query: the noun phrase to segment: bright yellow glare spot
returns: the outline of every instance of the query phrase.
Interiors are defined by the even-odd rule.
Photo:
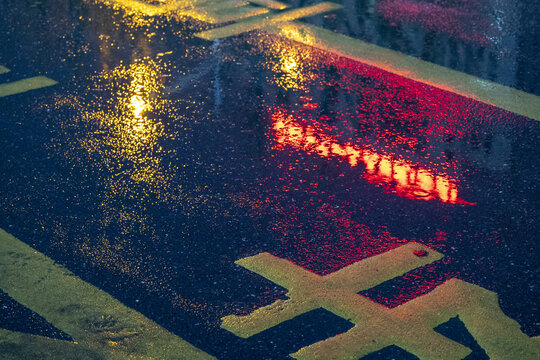
[[[292,51],[288,51],[280,54],[279,63],[275,68],[275,73],[281,73],[277,81],[278,85],[286,89],[299,89],[303,88],[303,83],[305,79],[303,72],[303,67],[298,55]]]
[[[142,176],[141,171],[150,175],[156,171],[147,171],[155,166],[153,154],[159,149],[158,139],[163,133],[162,123],[148,118],[148,113],[158,108],[163,101],[157,96],[163,87],[159,82],[160,75],[158,66],[154,61],[149,62],[135,62],[128,68],[121,66],[114,69],[111,76],[112,81],[118,81],[120,86],[115,99],[111,100],[117,105],[108,113],[101,117],[102,125],[106,126],[109,136],[105,141],[109,145],[106,152],[111,152],[111,160],[116,161],[119,156],[125,158],[134,164],[132,178],[139,181],[154,182],[150,176]],[[127,80],[129,85],[125,86]]]
[[[291,73],[298,69],[299,65],[297,61],[298,60],[293,57],[288,56],[290,57],[283,57],[281,63],[281,70],[282,70],[287,73]]]
[[[271,51],[276,58],[276,60],[269,67],[275,75],[275,81],[277,85],[287,90],[292,89],[305,89],[307,82],[313,78],[313,74],[305,68],[312,62],[309,48],[303,47],[296,47],[290,42],[277,41],[272,44]]]

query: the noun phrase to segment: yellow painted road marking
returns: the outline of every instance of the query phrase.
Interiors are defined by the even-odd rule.
[[[286,9],[289,6],[286,4],[278,1],[272,0],[250,0],[251,3],[257,4],[271,9],[280,10]]]
[[[415,243],[409,244],[376,256],[369,258],[346,267],[334,273],[322,277],[303,269],[287,260],[276,257],[268,253],[262,253],[258,255],[238,260],[235,263],[272,281],[290,290],[288,294],[289,300],[279,300],[269,306],[261,308],[246,316],[237,316],[233,315],[224,317],[222,327],[241,337],[246,338],[258,333],[301,314],[321,307],[318,300],[322,299],[314,289],[341,289],[355,294],[360,291],[366,290],[414,269],[441,259],[442,255]],[[427,256],[419,257],[412,253],[416,250],[429,251]],[[297,298],[296,292],[300,292],[301,302]]]
[[[478,343],[492,359],[509,360],[518,359],[535,360],[540,358],[540,337],[530,338],[521,332],[518,323],[508,317],[500,310],[497,294],[480,287],[457,279],[451,279],[428,294],[419,297],[393,309],[388,308],[361,296],[356,292],[370,288],[413,269],[440,259],[442,255],[417,243],[410,243],[390,251],[358,262],[326,276],[316,275],[286,260],[264,253],[239,260],[236,263],[288,289],[288,300],[279,300],[270,305],[258,309],[246,316],[229,315],[223,318],[222,327],[241,337],[248,337],[314,309],[323,308],[354,323],[354,327],[347,332],[303,348],[290,356],[299,359],[357,359],[392,345],[398,346],[424,360],[438,359],[459,360],[469,355],[472,350],[445,337],[432,329],[458,315]]]
[[[0,98],[7,96],[21,93],[50,86],[58,84],[57,82],[49,78],[42,76],[34,77],[12,82],[0,84]]]
[[[222,1],[209,1],[194,9],[188,10],[179,10],[179,13],[188,16],[190,16],[199,20],[215,24],[220,23],[234,21],[267,13],[271,10],[266,8],[250,6],[249,1],[237,0],[224,0]]]
[[[78,343],[79,351],[94,354],[96,358],[117,359],[209,359],[214,358],[164,329],[138,312],[131,309],[101,290],[85,282],[47,257],[0,229],[0,288],[17,301],[42,316],[53,325],[71,336]],[[27,337],[4,331],[0,335],[0,349],[7,342],[25,341]]]
[[[197,33],[195,35],[204,39],[211,40],[233,36],[249,31],[265,27],[274,24],[314,15],[339,9],[343,6],[330,2],[322,2],[317,4],[298,9],[294,9],[290,10],[257,17],[242,21],[226,26]]]
[[[0,356],[2,360],[11,360],[32,359],[47,360],[70,359],[99,360],[104,359],[96,353],[73,342],[61,340],[2,329],[0,329]]]
[[[303,348],[291,356],[301,360],[326,359],[357,359],[391,345],[396,345],[424,360],[438,359],[457,360],[463,359],[470,353],[469,349],[446,338],[432,329],[454,317],[458,316],[479,345],[485,350],[490,359],[507,360],[540,360],[540,337],[530,338],[521,332],[519,324],[504,314],[499,307],[497,294],[472,284],[456,279],[451,279],[428,294],[390,310],[379,305],[381,312],[374,314],[364,312],[366,321],[354,321],[356,325],[347,332]],[[359,312],[355,311],[347,314],[353,317]],[[356,306],[364,305],[357,301]]]
[[[6,73],[10,71],[10,70],[0,65],[0,74]]]
[[[457,94],[525,116],[540,121],[540,97],[519,90],[486,80],[425,61],[385,48],[340,34],[313,25],[289,22],[273,26],[266,26],[264,30],[316,48],[366,64],[406,78]]]

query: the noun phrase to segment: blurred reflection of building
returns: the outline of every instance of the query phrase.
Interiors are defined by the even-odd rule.
[[[513,87],[529,91],[517,80],[525,72],[534,73],[538,79],[538,70],[530,62],[535,60],[537,52],[527,50],[532,46],[519,43],[518,35],[529,30],[522,23],[528,16],[520,13],[520,8],[528,8],[525,2],[491,0],[487,1],[475,0],[470,1],[460,0],[447,1],[429,0],[343,0],[344,10],[336,16],[314,17],[304,21],[357,38],[444,66]],[[522,68],[517,67],[519,57],[526,59]],[[303,1],[293,0],[294,6],[299,6]],[[535,90],[540,96],[540,90]],[[535,18],[532,14],[529,19]]]
[[[540,38],[540,2],[536,1],[529,1],[527,2],[520,2],[518,6],[520,13],[520,26],[517,32],[518,37],[517,72],[517,87],[531,93],[540,94],[540,77],[538,73],[540,66],[540,42],[538,41]],[[530,54],[535,54],[535,56],[527,56]]]

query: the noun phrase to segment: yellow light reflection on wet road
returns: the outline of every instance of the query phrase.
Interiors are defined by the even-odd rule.
[[[92,159],[91,168],[86,171],[99,178],[100,188],[98,196],[100,200],[99,210],[92,219],[101,228],[117,227],[123,236],[112,236],[104,232],[92,238],[84,237],[73,239],[80,253],[93,260],[93,262],[131,276],[140,276],[142,268],[140,264],[145,262],[144,258],[132,253],[127,236],[135,232],[152,239],[154,232],[143,205],[145,199],[156,197],[166,198],[168,194],[167,187],[168,181],[172,176],[171,167],[162,165],[165,151],[159,143],[165,135],[163,121],[168,115],[171,107],[163,96],[165,69],[163,64],[156,61],[144,58],[127,65],[120,65],[110,70],[104,70],[93,77],[93,88],[75,97],[58,98],[56,106],[60,108],[69,107],[78,114],[62,127],[67,128],[74,126],[81,126],[87,130],[80,134],[66,151],[66,157],[77,163],[80,156],[88,156]],[[132,203],[119,203],[118,199],[136,202]]]
[[[305,89],[306,82],[312,79],[314,73],[305,71],[305,65],[310,63],[311,52],[306,50],[306,48],[293,47],[283,42],[276,41],[272,46],[271,50],[273,55],[277,58],[277,61],[268,65],[276,76],[275,81],[277,85],[286,90],[293,89]]]
[[[164,83],[169,73],[167,60],[156,60],[144,57],[116,66],[106,66],[114,62],[106,57],[103,66],[104,70],[83,81],[76,95],[57,96],[55,107],[62,111],[69,111],[76,114],[60,124],[60,137],[68,133],[74,135],[69,141],[58,144],[67,162],[76,165],[86,161],[89,166],[83,170],[96,184],[94,211],[68,238],[61,232],[65,225],[60,222],[53,224],[58,237],[53,245],[57,251],[74,251],[75,255],[97,267],[106,269],[116,276],[131,280],[151,291],[156,288],[175,288],[169,283],[176,272],[147,253],[146,248],[159,240],[160,230],[156,229],[151,207],[167,207],[174,203],[175,210],[182,209],[188,212],[204,201],[205,197],[186,192],[178,182],[184,175],[186,164],[171,164],[167,160],[177,149],[165,149],[163,144],[173,141],[179,136],[177,125],[184,121],[183,115],[179,113],[179,107],[186,104],[185,99],[171,99],[166,97]],[[173,291],[165,295],[172,307],[179,307],[194,312],[201,312],[207,304],[194,301],[188,301]],[[135,244],[134,234],[146,240],[144,244]],[[88,237],[88,230],[99,228],[98,233]],[[166,124],[174,118],[174,125],[166,131]],[[201,191],[197,185],[192,191]],[[89,79],[92,85],[88,88]]]
[[[117,175],[124,174],[136,182],[144,182],[158,186],[166,180],[160,165],[160,155],[163,151],[158,142],[163,133],[163,124],[155,117],[148,114],[156,114],[163,110],[166,102],[160,95],[164,87],[160,80],[162,77],[160,65],[154,61],[136,61],[127,67],[122,65],[118,66],[109,73],[102,73],[102,78],[111,82],[107,86],[117,91],[109,102],[112,106],[104,110],[87,112],[86,117],[93,118],[99,121],[99,130],[87,139],[85,146],[90,152],[98,152],[109,170]],[[111,186],[116,187],[120,184],[116,181],[112,181]],[[124,165],[126,160],[130,166]],[[127,189],[115,189],[121,191]]]

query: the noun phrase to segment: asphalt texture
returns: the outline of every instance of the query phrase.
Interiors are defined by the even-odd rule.
[[[237,259],[264,251],[289,260],[319,274],[327,274],[359,260],[415,240],[446,255],[443,260],[361,293],[391,308],[427,292],[454,276],[498,293],[502,310],[518,322],[527,336],[540,336],[538,253],[540,206],[540,122],[424,85],[260,31],[208,42],[193,35],[210,25],[190,18],[140,17],[94,1],[2,1],[0,5],[0,64],[12,70],[0,76],[1,83],[41,74],[58,81],[57,85],[0,99],[0,227],[189,342],[220,359],[285,359],[299,348],[348,330],[352,324],[324,310],[315,310],[245,340],[220,328],[221,316],[245,313],[285,296],[285,290],[233,264]],[[540,30],[538,5],[523,2],[419,1],[343,1],[344,10],[301,20],[540,96],[540,65],[538,61]],[[65,334],[0,291],[0,327],[69,340]],[[457,318],[436,330],[474,350],[467,359],[488,359]],[[324,142],[355,149],[376,158],[354,162],[335,151],[317,151]],[[414,186],[388,174],[384,165],[424,177],[424,183]],[[393,346],[365,359],[415,359],[413,355]],[[290,2],[296,8],[309,3]]]

